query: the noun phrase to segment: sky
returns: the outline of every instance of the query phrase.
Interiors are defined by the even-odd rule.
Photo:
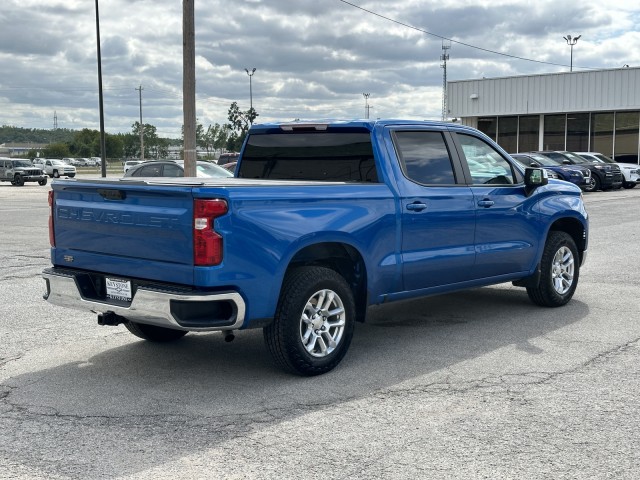
[[[562,1],[502,0],[195,0],[196,117],[205,126],[227,123],[227,110],[233,101],[244,111],[252,104],[260,116],[255,122],[290,121],[295,119],[364,118],[367,92],[370,118],[440,119],[442,114],[443,75],[441,56],[447,45],[446,73],[449,81],[569,72],[572,50],[563,37],[580,37],[573,49],[573,71],[640,66],[640,3],[605,0]],[[99,130],[99,108],[95,0],[2,0],[0,11],[0,125],[44,129],[58,128]],[[182,0],[99,0],[99,6],[105,129],[109,133],[129,133],[140,116],[141,97],[143,122],[156,126],[158,136],[180,138],[183,121],[182,96]],[[256,69],[252,77],[244,70]]]

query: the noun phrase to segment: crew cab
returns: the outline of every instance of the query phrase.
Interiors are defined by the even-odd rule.
[[[56,159],[46,159],[44,162],[44,172],[50,177],[54,178],[58,178],[64,176],[71,178],[75,177],[76,173],[76,169],[75,166],[69,164],[62,160]]]
[[[278,367],[299,375],[317,375],[333,369],[347,353],[356,321],[366,321],[369,306],[418,297],[507,282],[524,287],[533,304],[557,308],[572,300],[588,248],[588,218],[578,186],[547,178],[542,168],[524,168],[480,131],[451,123],[392,120],[355,120],[351,121],[275,123],[252,125],[239,157],[235,178],[143,178],[60,180],[52,182],[50,232],[52,266],[43,272],[46,288],[45,298],[52,304],[97,314],[99,325],[123,325],[137,337],[158,342],[178,340],[189,332],[221,331],[230,341],[238,330],[262,328],[266,346]]]

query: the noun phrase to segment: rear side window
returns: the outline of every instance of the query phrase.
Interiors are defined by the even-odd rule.
[[[136,170],[131,176],[138,177],[154,177],[161,176],[162,172],[162,165],[150,164],[142,167]]]
[[[417,183],[429,185],[449,185],[457,183],[455,177],[449,153],[445,141],[441,132],[427,131],[397,131],[395,134],[396,146],[405,175],[411,180]]]
[[[369,132],[356,133],[352,132],[322,132],[273,133],[264,135],[258,134],[251,135],[247,141],[237,177],[267,179],[354,182],[378,182],[371,140]]]
[[[182,168],[177,165],[167,164],[164,165],[163,176],[166,177],[182,177],[184,176],[184,172]]]

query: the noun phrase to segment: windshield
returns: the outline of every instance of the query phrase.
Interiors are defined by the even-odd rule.
[[[29,162],[25,160],[17,160],[13,161],[13,166],[16,167],[32,167],[32,164]]]
[[[570,159],[573,164],[587,164],[594,163],[587,160],[582,157],[571,152],[563,152],[563,156],[564,155]]]
[[[610,158],[602,154],[595,154],[594,156],[599,160],[603,162],[604,163],[617,163],[614,161]]]
[[[198,163],[196,167],[197,173],[197,177],[233,177],[232,173],[225,169],[216,165],[205,163]]]
[[[559,163],[556,161],[547,157],[540,155],[530,155],[530,156],[534,161],[543,166],[559,166]]]

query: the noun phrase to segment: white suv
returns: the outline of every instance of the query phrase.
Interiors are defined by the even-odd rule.
[[[58,178],[62,176],[66,176],[71,178],[75,177],[76,173],[76,168],[72,165],[70,165],[65,162],[61,160],[55,159],[46,159],[44,163],[44,172],[50,177],[54,178]]]
[[[634,188],[640,181],[640,165],[628,163],[619,163],[600,153],[594,152],[574,152],[587,160],[602,163],[617,164],[620,168],[623,178],[623,187],[627,189]]]
[[[128,169],[141,163],[143,163],[142,161],[138,160],[132,160],[124,162],[123,171],[125,174],[128,170]]]

